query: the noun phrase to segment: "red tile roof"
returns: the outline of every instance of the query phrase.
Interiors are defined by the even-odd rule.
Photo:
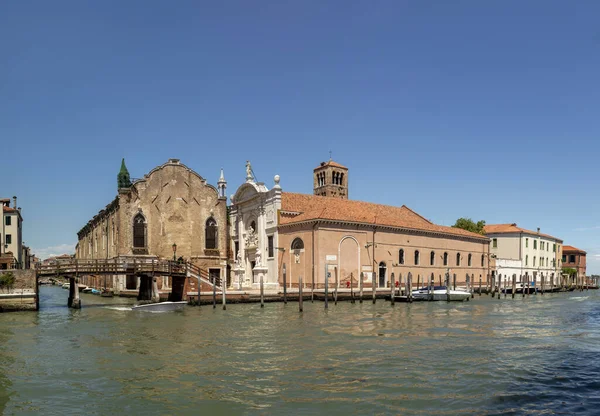
[[[315,170],[329,166],[341,168],[346,169],[348,168],[332,160],[330,160],[326,162],[321,162],[321,163]]]
[[[532,235],[539,235],[548,238],[556,240],[561,242],[563,241],[553,236],[546,234],[536,232],[538,231],[533,231],[518,227],[516,223],[510,224],[490,224],[484,226],[484,232],[487,234],[496,234],[519,233],[524,233]]]
[[[563,253],[572,252],[580,253],[583,254],[587,254],[586,251],[568,245],[564,245],[562,251],[563,249]]]
[[[291,224],[315,220],[328,220],[385,226],[433,232],[479,239],[489,241],[487,237],[458,228],[436,225],[405,206],[398,207],[330,197],[282,192],[282,205],[279,225]]]

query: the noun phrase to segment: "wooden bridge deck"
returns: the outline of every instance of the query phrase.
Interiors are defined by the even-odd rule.
[[[67,278],[88,275],[146,275],[179,277],[177,276],[198,278],[208,284],[212,284],[208,271],[188,262],[178,262],[170,260],[154,259],[136,259],[128,257],[129,258],[99,259],[92,260],[86,259],[74,259],[70,261],[48,265],[38,265],[37,270],[37,276],[41,277],[62,276]],[[215,283],[219,288],[221,285],[221,279],[217,278]]]
[[[188,263],[180,263],[168,260],[131,261],[132,260],[120,261],[115,259],[101,260],[86,260],[76,259],[69,262],[47,265],[40,265],[37,269],[38,277],[58,275],[66,277],[74,277],[80,275],[101,275],[105,274],[112,275],[120,274],[137,275],[151,275],[186,276]]]

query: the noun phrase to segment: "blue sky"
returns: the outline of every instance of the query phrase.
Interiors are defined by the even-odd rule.
[[[350,168],[350,198],[388,204],[406,205],[439,224],[451,225],[461,215],[493,223],[512,222],[563,238],[566,243],[588,250],[589,272],[600,272],[600,224],[597,161],[599,150],[600,1],[278,1],[274,2],[130,1],[4,1],[0,15],[0,150],[2,157],[0,196],[17,196],[23,209],[25,242],[43,255],[69,251],[77,241],[76,232],[116,195],[116,176],[123,156],[133,177],[138,177],[171,158],[177,158],[215,184],[223,166],[231,195],[244,179],[244,163],[249,158],[259,179],[272,186],[272,175],[279,173],[284,191],[312,192],[312,169],[332,151],[334,159]]]

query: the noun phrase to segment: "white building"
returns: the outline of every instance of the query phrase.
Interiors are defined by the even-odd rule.
[[[0,268],[24,268],[22,242],[22,218],[20,208],[17,208],[17,198],[13,197],[14,206],[10,207],[10,198],[0,199],[0,204],[2,207],[2,225],[0,239]]]
[[[279,176],[275,176],[275,186],[270,190],[261,182],[256,182],[249,161],[246,165],[246,181],[237,190],[231,198],[230,215],[231,227],[230,231],[231,245],[235,262],[231,287],[235,289],[256,289],[260,287],[260,280],[262,276],[265,289],[278,289],[279,249],[278,251],[277,215],[281,207],[281,188],[279,184]]]
[[[562,240],[549,235],[540,233],[540,230],[532,231],[521,228],[514,224],[496,224],[486,225],[484,229],[485,233],[491,240],[490,253],[496,260],[496,270],[492,271],[495,276],[501,276],[502,282],[506,278],[511,279],[514,273],[517,277],[517,282],[526,281],[540,285],[543,276],[548,285],[552,277],[557,285],[561,267]],[[520,276],[524,276],[522,281]]]

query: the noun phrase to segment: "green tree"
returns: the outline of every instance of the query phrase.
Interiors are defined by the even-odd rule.
[[[481,220],[475,223],[471,218],[458,218],[453,226],[453,227],[463,229],[472,232],[480,234],[484,234],[485,221]]]
[[[5,290],[10,290],[14,286],[15,280],[14,274],[11,272],[6,272],[2,274],[0,274],[0,289]]]
[[[118,174],[118,188],[127,188],[131,187],[132,184],[130,179],[130,175],[127,169],[123,157],[120,170]]]
[[[577,271],[575,268],[570,268],[566,267],[562,268],[562,274],[566,274],[570,277],[574,277],[573,276],[577,275]]]

